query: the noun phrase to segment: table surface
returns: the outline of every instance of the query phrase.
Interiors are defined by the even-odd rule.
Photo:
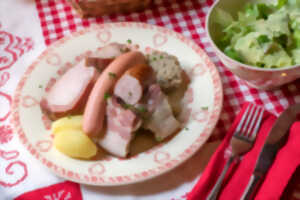
[[[213,4],[214,0],[156,0],[143,12],[124,15],[113,15],[87,19],[81,19],[72,9],[67,0],[25,0],[18,0],[14,1],[0,1],[0,160],[5,162],[5,167],[0,166],[0,170],[7,173],[0,173],[0,191],[4,191],[4,198],[11,199],[25,192],[36,190],[47,192],[53,188],[57,190],[70,187],[70,194],[75,195],[79,191],[78,199],[92,199],[102,197],[101,199],[128,199],[185,199],[186,193],[189,192],[200,176],[206,162],[218,142],[214,142],[222,138],[244,102],[249,101],[263,106],[269,111],[277,115],[289,105],[300,101],[300,79],[294,82],[274,91],[262,91],[249,87],[245,82],[234,75],[224,66],[216,56],[208,42],[205,30],[205,18],[210,6]],[[128,186],[98,188],[70,183],[56,177],[30,156],[15,137],[9,120],[12,97],[16,86],[23,73],[32,61],[51,43],[74,31],[80,30],[91,25],[119,21],[143,22],[163,26],[176,31],[194,40],[199,46],[203,48],[216,65],[222,79],[224,94],[223,110],[216,128],[208,144],[193,157],[185,163],[171,172],[147,182]],[[160,182],[165,179],[169,179],[168,184]],[[67,199],[67,192],[60,194]],[[36,177],[40,175],[44,177],[42,181]],[[9,12],[15,9],[19,12]],[[17,173],[9,173],[13,170]]]

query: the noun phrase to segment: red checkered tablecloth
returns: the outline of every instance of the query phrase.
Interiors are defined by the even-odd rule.
[[[278,115],[287,106],[296,102],[300,102],[300,80],[294,82],[274,91],[262,91],[249,87],[245,82],[234,75],[227,69],[223,65],[214,53],[208,41],[205,30],[205,17],[214,0],[156,0],[143,12],[120,15],[112,15],[86,19],[81,19],[70,6],[68,0],[36,0],[35,4],[45,44],[48,45],[72,32],[88,27],[93,24],[98,24],[112,22],[126,21],[143,22],[163,26],[176,31],[192,39],[202,48],[203,48],[216,65],[220,73],[223,85],[224,97],[223,111],[214,133],[210,141],[221,138],[228,128],[244,102],[247,101],[253,102],[258,105],[262,105],[268,110]],[[38,193],[41,194],[50,191],[63,191],[65,191],[61,189],[70,187],[69,193],[57,193],[56,196],[50,196],[46,199],[69,199],[68,195],[76,194],[76,190],[77,185],[73,186],[71,182],[65,182],[40,189]],[[27,193],[17,199],[39,199],[37,193]],[[11,132],[10,126],[0,126],[0,137]],[[189,192],[181,189],[179,194],[174,195],[173,200],[181,199],[185,199],[185,193]],[[2,83],[9,79],[8,75],[5,72],[0,75],[0,88]],[[92,199],[92,196],[86,197],[83,191],[83,199]],[[105,193],[109,193],[107,189],[103,189],[99,192]],[[82,199],[81,194],[77,194],[77,199]],[[0,192],[1,188],[1,175],[0,177]],[[138,195],[137,199],[142,198]]]

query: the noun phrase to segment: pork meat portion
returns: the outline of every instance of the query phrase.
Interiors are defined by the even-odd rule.
[[[141,125],[141,121],[139,117],[132,111],[128,109],[123,108],[117,101],[116,97],[110,97],[107,101],[106,114],[107,118],[106,119],[107,123],[106,124],[106,131],[103,137],[99,139],[99,145],[107,151],[112,154],[116,156],[122,157],[126,157],[129,152],[130,143],[135,136],[135,132]]]
[[[95,68],[91,67],[86,67],[84,61],[82,61],[70,69],[61,77],[57,81],[46,95],[42,99],[40,104],[43,111],[47,113],[51,119],[56,119],[63,116],[71,114],[82,114],[90,92],[99,74]]]
[[[153,132],[155,136],[156,140],[161,141],[177,131],[180,127],[180,124],[174,116],[170,105],[167,98],[163,92],[162,92],[160,87],[158,84],[154,84],[149,87],[146,98],[148,115],[147,119],[144,121],[143,128],[147,129]]]
[[[103,47],[92,55],[88,57],[85,59],[86,65],[87,66],[91,66],[95,67],[101,72],[117,57],[129,51],[128,47],[124,44],[115,43],[111,43]]]

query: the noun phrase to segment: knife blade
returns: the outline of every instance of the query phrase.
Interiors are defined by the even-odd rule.
[[[281,113],[275,122],[269,133],[257,160],[255,166],[254,172],[252,174],[249,182],[242,196],[241,200],[249,200],[253,198],[259,186],[261,181],[267,172],[273,162],[278,151],[283,145],[286,140],[287,133],[290,127],[296,119],[297,115],[300,111],[300,103],[297,103],[290,106]]]

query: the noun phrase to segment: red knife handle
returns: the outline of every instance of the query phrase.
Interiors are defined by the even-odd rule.
[[[300,163],[300,132],[298,129],[300,128],[300,123],[297,122],[292,126],[288,140],[285,146],[278,152],[276,157],[272,165],[267,174],[265,179],[260,188],[256,196],[255,200],[269,200],[280,199],[281,196],[284,190],[293,174]]]

